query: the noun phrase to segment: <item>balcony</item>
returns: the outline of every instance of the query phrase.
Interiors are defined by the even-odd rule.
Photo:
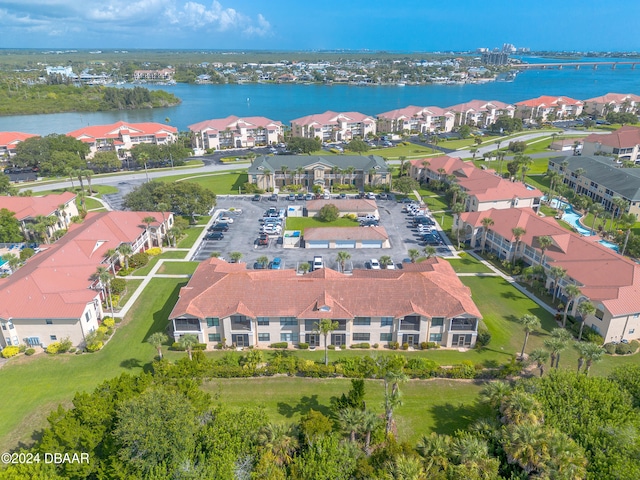
[[[403,318],[400,322],[400,331],[420,331],[420,316],[408,316]]]
[[[477,319],[455,318],[451,320],[451,324],[450,329],[452,331],[476,331]]]
[[[199,332],[201,331],[199,319],[174,319],[173,323],[175,332]]]

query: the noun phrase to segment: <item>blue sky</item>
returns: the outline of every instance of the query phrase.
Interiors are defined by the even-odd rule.
[[[640,18],[640,2],[633,0],[610,2],[587,0],[536,0],[525,2],[514,0],[403,1],[351,0],[312,2],[304,0],[1,0],[0,16],[3,20],[0,48],[105,48],[123,49],[150,48],[307,50],[312,49],[361,49],[399,51],[465,50],[480,47],[497,47],[506,42],[536,50],[576,50],[625,51],[640,50],[640,38],[631,19]]]

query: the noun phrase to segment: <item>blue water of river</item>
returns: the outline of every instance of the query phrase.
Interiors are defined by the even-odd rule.
[[[605,66],[595,69],[585,67],[578,70],[572,68],[524,71],[512,82],[491,82],[484,84],[407,86],[402,88],[395,86],[369,86],[282,84],[200,85],[179,84],[172,86],[148,87],[164,89],[183,99],[180,105],[169,108],[108,112],[72,113],[0,117],[0,131],[18,131],[43,135],[51,133],[65,133],[85,126],[107,124],[122,120],[130,122],[165,121],[181,130],[186,130],[188,125],[204,120],[230,116],[264,116],[288,124],[292,119],[328,110],[341,111],[356,111],[371,115],[411,105],[447,107],[474,99],[495,100],[512,103],[543,95],[566,96],[578,99],[586,99],[611,92],[640,94],[640,68],[632,70],[630,66],[619,66],[615,70]],[[529,62],[549,60],[527,58]]]

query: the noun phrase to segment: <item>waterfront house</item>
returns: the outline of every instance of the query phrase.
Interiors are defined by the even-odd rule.
[[[584,111],[590,115],[594,115],[604,117],[610,112],[621,113],[636,113],[640,104],[640,96],[633,94],[625,94],[609,93],[602,96],[590,98],[591,99],[584,100]]]
[[[223,119],[213,119],[200,122],[188,126],[189,130],[194,133],[193,138],[193,146],[196,151],[209,150],[218,150],[226,148],[247,148],[258,146],[272,145],[282,141],[283,133],[283,126],[281,122],[262,117],[244,117],[230,116]]]
[[[590,156],[606,154],[616,156],[616,162],[620,163],[624,161],[628,161],[638,163],[640,154],[640,128],[632,126],[625,126],[617,130],[607,134],[591,134],[583,140],[582,154]]]
[[[515,109],[514,105],[494,100],[490,101],[478,100],[472,100],[472,101],[452,106],[447,108],[456,115],[454,123],[455,127],[459,127],[463,125],[475,126],[481,128],[487,128],[494,123],[498,117],[503,116],[513,117]]]
[[[68,337],[74,346],[82,346],[88,333],[96,329],[104,315],[102,302],[105,298],[102,286],[94,276],[99,265],[115,272],[118,255],[110,255],[108,251],[116,249],[123,243],[130,244],[134,253],[144,250],[161,240],[173,223],[173,215],[169,212],[135,212],[113,211],[112,212],[88,213],[82,224],[70,224],[68,233],[51,245],[41,246],[42,250],[32,257],[8,277],[0,279],[0,325],[2,332],[0,339],[0,347],[25,344],[29,346],[46,346],[51,343]],[[158,220],[148,226],[143,220],[151,215]]]
[[[548,274],[546,286],[551,293],[566,301],[565,290],[568,285],[577,285],[583,294],[569,306],[569,313],[576,316],[578,304],[589,299],[596,308],[596,312],[584,319],[585,323],[604,337],[605,342],[640,339],[640,266],[599,243],[600,237],[596,235],[584,237],[560,227],[554,219],[540,217],[531,209],[493,209],[489,211],[461,213],[457,227],[463,229],[465,239],[474,248],[481,248],[485,235],[482,220],[490,217],[494,222],[486,231],[485,251],[494,253],[499,259],[510,261],[516,258],[529,265],[542,265],[547,273],[554,266],[560,267],[566,271],[566,277],[557,280]],[[553,244],[545,250],[543,258],[538,239],[546,235],[553,240]],[[513,227],[521,227],[525,232],[518,240],[513,233]]]
[[[340,141],[349,141],[357,137],[364,139],[370,134],[375,135],[376,131],[376,122],[374,118],[358,112],[345,112],[341,113],[330,111],[319,114],[315,114],[291,120],[291,133],[293,137],[318,138],[323,142]]]
[[[618,196],[629,203],[628,212],[638,216],[640,212],[640,168],[619,168],[610,157],[598,155],[592,156],[584,156],[556,157],[549,159],[548,167],[550,171],[555,171],[561,175],[563,183],[578,194],[586,195],[595,202],[600,203],[608,210],[617,213],[617,207],[613,200]]]
[[[248,170],[249,182],[257,185],[260,189],[268,190],[294,184],[311,191],[313,185],[318,185],[325,189],[330,189],[333,185],[344,184],[350,184],[355,188],[362,191],[365,185],[376,187],[385,187],[390,185],[391,175],[389,168],[383,158],[376,155],[342,155],[330,156],[290,155],[258,156],[252,163]]]
[[[515,103],[517,108],[515,115],[526,123],[539,123],[578,117],[582,113],[584,102],[568,97],[542,96],[535,98]]]
[[[492,209],[521,208],[531,208],[537,211],[539,207],[542,194],[537,188],[531,187],[519,182],[513,182],[498,175],[495,171],[479,169],[470,162],[465,162],[458,158],[446,156],[415,160],[411,161],[410,175],[421,183],[429,183],[437,181],[449,184],[456,183],[467,196],[464,201],[465,211],[482,211]]]
[[[343,348],[355,343],[387,344],[394,341],[414,347],[427,340],[446,347],[471,347],[475,344],[480,313],[471,298],[470,290],[462,284],[446,260],[432,258],[418,264],[406,264],[404,270],[354,270],[352,275],[345,275],[328,268],[322,268],[301,276],[294,269],[274,270],[247,270],[243,264],[232,264],[212,257],[200,264],[186,286],[181,289],[179,299],[169,317],[174,338],[177,342],[184,334],[194,334],[210,349],[221,343],[238,347],[266,347],[275,342],[287,342],[290,346],[305,342],[312,347],[324,347],[324,340],[315,327],[320,319],[328,318],[337,322],[339,327],[326,338],[329,344]]]
[[[137,145],[143,143],[162,145],[174,143],[178,136],[178,128],[167,125],[153,122],[137,123],[131,123],[121,121],[108,125],[100,125],[84,127],[66,134],[81,141],[90,146],[90,152],[87,156],[90,160],[96,152],[105,151],[115,151],[122,157],[126,155],[128,150]]]
[[[0,157],[6,159],[15,155],[16,151],[17,145],[22,142],[29,138],[38,137],[38,135],[19,132],[0,132]]]
[[[377,128],[377,132],[408,134],[422,133],[427,134],[436,132],[440,133],[449,132],[453,129],[455,121],[455,113],[447,109],[432,106],[428,107],[409,106],[404,108],[381,113],[377,115],[377,119],[378,123]]]
[[[158,82],[165,82],[173,80],[175,73],[175,69],[171,68],[163,68],[165,69],[149,70],[135,70],[133,77],[134,81],[138,82],[143,81]]]

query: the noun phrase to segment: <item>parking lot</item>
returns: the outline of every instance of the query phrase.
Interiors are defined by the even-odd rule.
[[[325,266],[338,270],[337,253],[342,249],[325,249],[283,248],[281,235],[269,235],[266,245],[259,245],[261,220],[266,210],[274,206],[278,211],[290,205],[305,205],[305,200],[287,200],[286,196],[280,195],[277,201],[270,201],[267,196],[262,196],[261,201],[252,201],[252,196],[219,196],[211,225],[222,215],[226,214],[233,220],[228,230],[223,232],[224,238],[219,240],[203,240],[192,259],[200,262],[210,257],[213,252],[217,252],[228,261],[232,252],[238,252],[242,254],[240,261],[247,264],[248,268],[253,268],[259,257],[267,256],[270,265],[274,258],[279,258],[281,262],[280,268],[297,268],[300,263],[312,263],[314,256],[323,255]],[[372,258],[378,259],[382,256],[390,256],[396,266],[408,257],[408,249],[416,248],[423,254],[424,244],[421,233],[411,225],[411,217],[402,209],[406,206],[392,198],[377,200],[381,226],[385,228],[389,237],[391,248],[367,249],[346,249],[352,257],[347,264],[345,270],[356,268],[366,268]],[[437,255],[447,256],[453,253],[446,236],[442,235],[448,244],[437,246]],[[341,199],[336,198],[335,202],[338,207]]]

